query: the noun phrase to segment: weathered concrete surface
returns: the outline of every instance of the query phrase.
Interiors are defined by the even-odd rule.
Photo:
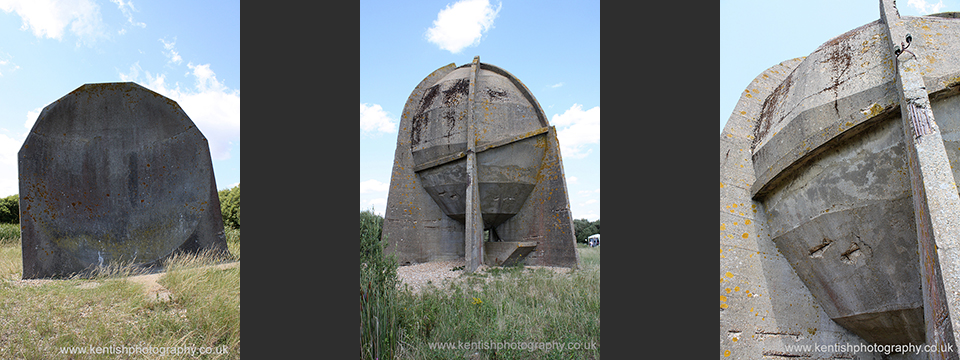
[[[720,136],[720,301],[719,358],[724,359],[756,359],[795,356],[822,357],[826,355],[815,351],[787,351],[787,346],[799,345],[850,344],[867,342],[830,319],[772,240],[764,209],[763,202],[751,199],[750,188],[756,178],[750,150],[763,102],[802,61],[802,57],[782,62],[761,73],[747,86]],[[842,354],[838,354],[861,359],[881,359],[881,354]]]
[[[893,0],[882,0],[880,5],[882,19],[891,40],[889,48],[895,57],[898,93],[910,174],[917,235],[926,344],[945,344],[953,350],[931,353],[931,359],[958,359],[955,336],[955,331],[960,329],[960,300],[954,295],[951,299],[947,294],[960,294],[956,281],[944,282],[944,278],[960,276],[960,198],[940,132],[933,114],[925,83],[919,71],[917,58],[924,56],[923,48],[918,46],[909,51],[914,39],[898,12]],[[954,61],[953,66],[946,64],[942,68],[956,68],[960,63]]]
[[[904,18],[888,30],[892,1],[882,1],[881,19],[829,40],[808,57],[784,62],[759,75],[745,90],[721,137],[721,346],[721,358],[820,357],[880,358],[880,354],[825,354],[817,352],[786,352],[786,344],[878,343],[883,344],[951,343],[957,328],[954,308],[960,299],[960,245],[960,201],[955,180],[960,173],[960,47],[960,18],[939,16]],[[954,358],[956,353],[891,354],[889,358]],[[909,51],[896,56],[893,46],[904,40],[906,33],[913,35]],[[773,294],[765,304],[755,301],[753,296]],[[770,334],[793,340],[769,343]]]
[[[573,229],[555,129],[548,124],[542,110],[529,90],[515,77],[502,69],[475,59],[475,63],[457,67],[453,64],[440,68],[423,80],[408,98],[401,121],[385,219],[384,231],[401,264],[464,258],[483,259],[482,246],[475,239],[484,230],[493,229],[502,241],[538,241],[537,249],[526,261],[532,265],[576,266],[578,261],[574,245]],[[466,236],[474,240],[465,244]]]
[[[758,179],[750,190],[756,196],[763,196],[763,192],[777,184],[774,178],[800,159],[816,154],[823,144],[844,132],[882,114],[891,112],[897,103],[892,57],[886,46],[885,26],[878,20],[832,39],[812,53],[764,100],[759,126],[755,128],[753,143],[753,158],[758,170]]]
[[[765,189],[776,185],[779,177],[789,177],[789,169],[797,162],[822,150],[825,143],[870,120],[884,117],[896,111],[899,104],[893,55],[889,48],[890,39],[883,21],[877,20],[829,40],[804,59],[792,75],[787,77],[764,102],[760,127],[756,127],[752,146],[754,150],[753,158],[759,170],[759,177],[750,191],[761,198]],[[953,39],[960,38],[960,19],[925,16],[904,18],[904,27],[915,39],[908,50],[922,52],[915,65],[931,97],[954,96],[960,83],[960,53]]]
[[[537,247],[537,242],[484,242],[484,263],[492,265],[507,266],[511,266],[515,265],[521,261],[531,252]]]
[[[178,251],[197,251],[210,248],[219,251],[226,251],[220,207],[207,140],[176,102],[134,83],[85,84],[44,108],[19,151],[20,199],[23,266],[23,278],[59,277],[89,270],[95,266],[122,263],[149,265]]]
[[[413,130],[413,117],[418,111],[418,105],[429,92],[436,92],[433,87],[438,81],[457,67],[452,63],[434,71],[418,84],[412,92],[406,103],[401,119],[388,197],[383,231],[389,242],[389,249],[396,254],[400,264],[413,264],[434,261],[464,259],[463,235],[465,230],[463,223],[446,215],[427,192],[421,179],[414,170],[414,156],[410,146],[420,143],[417,136],[422,136],[424,129]],[[457,128],[447,127],[451,133],[460,133],[458,123]],[[461,151],[466,151],[465,141]],[[465,133],[465,126],[461,132]]]
[[[839,143],[809,161],[810,166],[796,171],[793,180],[773,190],[763,201],[767,221],[766,226],[774,242],[827,314],[868,341],[884,344],[923,343],[922,295],[918,290],[919,268],[910,184],[899,117],[880,121],[853,138]],[[874,322],[857,321],[865,318]]]

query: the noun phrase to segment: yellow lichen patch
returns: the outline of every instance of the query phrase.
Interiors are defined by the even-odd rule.
[[[747,239],[749,236],[749,234],[747,233],[743,233],[742,237],[745,239]]]
[[[730,272],[729,271],[725,273],[725,276],[728,278],[732,278],[735,276]]]
[[[725,356],[723,357],[729,357],[731,354],[730,350],[725,350],[723,355]]]
[[[724,185],[721,181],[720,183],[720,188],[723,188],[724,186]]]
[[[720,230],[722,231],[726,229],[726,227],[724,223],[721,223],[720,226]]]
[[[740,291],[740,290],[739,286],[735,286],[734,289],[734,291]]]
[[[749,225],[751,224],[751,220],[750,219],[746,219],[745,221],[745,225]]]
[[[721,303],[720,306],[721,309],[727,309],[728,307],[729,306],[725,303]]]

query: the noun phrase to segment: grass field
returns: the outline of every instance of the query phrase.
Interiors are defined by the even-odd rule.
[[[581,260],[581,268],[570,272],[558,273],[545,269],[533,269],[521,267],[495,268],[485,273],[463,275],[459,281],[450,282],[439,287],[429,287],[416,294],[410,291],[400,290],[398,305],[401,333],[398,354],[400,358],[446,359],[451,358],[486,359],[595,359],[600,357],[600,249],[577,244]]]
[[[40,282],[36,284],[18,282],[22,270],[19,231],[12,237],[9,223],[0,226],[0,358],[149,358],[175,358],[192,357],[212,359],[240,357],[240,266],[223,269],[204,267],[218,261],[210,256],[182,256],[172,259],[165,266],[167,271],[158,281],[171,295],[169,300],[163,301],[146,294],[143,285],[125,279],[129,271],[108,271],[94,279],[72,279]],[[228,246],[234,259],[240,259],[240,230],[227,229]],[[184,355],[175,355],[172,351],[189,351]],[[70,352],[85,351],[87,355],[75,355]]]

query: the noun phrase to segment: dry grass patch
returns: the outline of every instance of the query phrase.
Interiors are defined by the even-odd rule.
[[[19,241],[5,241],[0,244],[0,359],[15,358],[77,358],[62,351],[74,347],[87,348],[92,347],[210,347],[227,351],[223,353],[197,355],[203,359],[231,359],[240,357],[240,265],[218,266],[225,259],[207,254],[174,257],[165,263],[166,273],[146,275],[140,271],[125,267],[101,268],[91,279],[41,280],[20,280],[22,267]],[[88,354],[78,358],[179,358],[169,354],[142,355]],[[135,279],[140,276],[151,276],[168,294],[166,299],[158,299],[158,292],[152,292],[149,282],[129,281],[132,274]],[[227,238],[232,260],[239,259],[239,230]]]

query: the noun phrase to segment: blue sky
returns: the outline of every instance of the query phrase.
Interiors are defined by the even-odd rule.
[[[879,0],[826,0],[796,1],[722,0],[720,4],[720,129],[721,133],[741,94],[754,78],[768,68],[786,60],[809,55],[827,41],[848,31],[880,18]],[[901,0],[896,3],[901,16],[919,16],[939,12],[960,11],[960,0]]]
[[[177,101],[209,140],[218,189],[226,188],[240,183],[240,6],[238,1],[37,0],[0,0],[0,197],[18,193],[16,155],[37,116],[44,107],[85,83],[132,81]]]
[[[450,63],[462,65],[479,55],[481,61],[501,67],[519,78],[536,97],[552,125],[557,127],[573,218],[595,220],[600,218],[600,1],[498,1],[478,0],[444,1],[405,2],[385,1],[360,1],[360,210],[372,209],[382,215],[386,203],[397,136],[397,129],[405,102],[415,86],[434,70]]]

